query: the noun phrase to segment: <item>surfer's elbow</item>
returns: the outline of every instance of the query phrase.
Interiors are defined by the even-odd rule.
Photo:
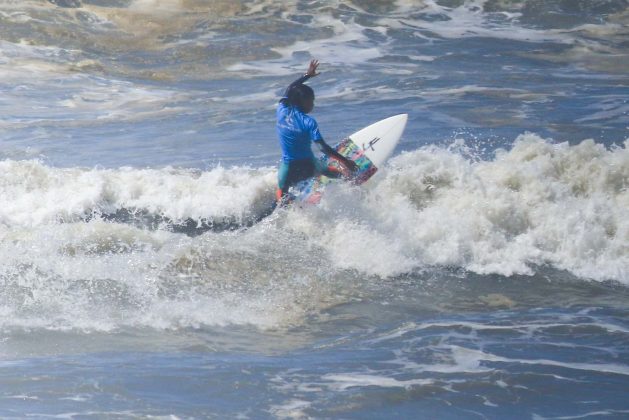
[[[323,139],[315,141],[315,144],[319,147],[320,151],[324,153],[329,154],[332,149],[331,148]]]

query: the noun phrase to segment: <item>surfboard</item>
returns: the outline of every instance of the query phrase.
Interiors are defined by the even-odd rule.
[[[350,180],[354,184],[359,185],[367,181],[383,166],[387,159],[391,156],[403,133],[408,119],[408,114],[399,114],[376,122],[352,134],[336,145],[335,149],[343,156],[354,161],[359,168],[353,175]],[[318,175],[296,184],[290,191],[294,202],[315,204],[319,203],[326,185],[337,180],[322,175]],[[324,156],[321,161],[322,165],[341,167],[341,165],[333,159]]]

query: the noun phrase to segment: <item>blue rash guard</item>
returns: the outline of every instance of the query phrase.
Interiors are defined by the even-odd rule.
[[[315,119],[305,114],[298,108],[289,104],[287,101],[283,100],[278,105],[276,114],[277,116],[277,131],[282,151],[282,159],[285,163],[297,160],[314,159],[314,155],[311,148],[311,142],[323,140],[319,130],[318,125]]]

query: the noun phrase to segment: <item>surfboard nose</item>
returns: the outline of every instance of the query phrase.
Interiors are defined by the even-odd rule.
[[[377,167],[383,164],[392,154],[405,128],[408,118],[408,114],[399,114],[381,120],[366,127],[349,136],[355,144],[362,148],[364,153],[372,162]]]
[[[387,118],[380,121],[388,121],[391,123],[399,124],[400,123],[406,123],[408,119],[408,114],[406,113],[402,113],[404,114],[398,114]]]

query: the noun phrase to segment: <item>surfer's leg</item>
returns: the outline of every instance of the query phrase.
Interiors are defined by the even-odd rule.
[[[306,160],[298,160],[287,162],[281,161],[278,173],[278,189],[276,192],[276,197],[279,202],[286,202],[289,195],[288,191],[291,186],[314,175],[315,173],[315,163],[308,159]]]
[[[289,185],[289,175],[290,163],[282,161],[280,163],[278,170],[278,187],[276,191],[276,199],[278,203],[285,201],[285,197],[287,196]]]

